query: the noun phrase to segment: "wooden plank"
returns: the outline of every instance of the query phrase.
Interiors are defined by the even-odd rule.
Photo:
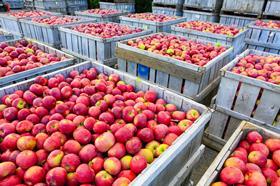
[[[126,63],[126,61],[122,59],[119,58],[117,59],[118,63],[118,69],[122,71],[127,72]]]
[[[232,135],[236,130],[240,124],[241,120],[233,117],[230,117],[229,121],[228,122],[227,128],[225,134],[223,138],[227,141]]]
[[[169,74],[166,73],[158,70],[157,71],[156,77],[157,75],[156,83],[161,85],[165,87],[169,86],[168,85],[169,78]]]
[[[196,83],[186,80],[184,81],[183,94],[183,95],[188,96],[190,97],[195,96],[199,93],[199,87],[200,83]]]
[[[261,96],[259,104],[258,103],[257,108],[254,115],[253,114],[253,118],[263,121],[269,124],[273,124],[279,112],[280,106],[280,94],[267,90],[263,90],[262,96]]]
[[[127,71],[129,74],[136,75],[137,73],[137,64],[133,62],[129,61],[127,61]]]
[[[123,58],[129,61],[133,61],[139,64],[145,65],[145,66],[170,74],[177,77],[187,79],[191,81],[195,82],[199,81],[201,77],[201,73],[191,70],[184,68],[178,67],[174,68],[174,64],[165,61],[161,61],[155,58],[150,57],[150,56],[138,54],[137,52],[130,51],[117,47],[116,50],[116,56],[120,58]]]
[[[208,133],[214,136],[222,138],[226,128],[227,128],[228,120],[229,116],[228,115],[218,111],[214,111],[214,112],[211,119],[208,127],[207,130]]]
[[[182,78],[178,78],[171,75],[169,77],[168,89],[169,88],[176,91],[180,93],[182,92],[183,83],[183,79]]]

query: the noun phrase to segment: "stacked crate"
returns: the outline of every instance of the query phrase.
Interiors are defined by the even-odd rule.
[[[99,2],[99,4],[101,9],[113,9],[123,12],[127,12],[131,13],[135,12],[135,1],[133,0],[116,0],[104,1],[105,0]]]
[[[32,10],[35,9],[35,5],[34,2],[35,4],[34,0],[24,0],[24,8],[28,10]]]
[[[183,10],[183,5],[185,0],[154,0],[153,3],[152,12],[158,14],[164,14],[174,16],[181,16],[183,15],[182,8]]]
[[[268,0],[264,10],[263,15],[266,18],[274,18],[279,19],[280,15],[280,10],[279,8],[280,4],[280,0]]]
[[[24,8],[24,1],[22,0],[3,0],[3,3],[5,3],[9,4],[11,9],[20,9]]]
[[[218,22],[219,20],[219,12],[221,8],[223,0],[185,0],[184,5],[184,11],[183,16],[188,18],[187,20],[189,21],[194,20],[207,21],[214,22]]]
[[[220,16],[220,23],[231,25],[236,25],[240,27],[246,26],[251,22],[255,20],[260,17],[261,17],[263,8],[265,5],[265,0],[246,0],[248,1],[240,0],[235,1],[229,0],[224,0]]]
[[[35,5],[34,3],[36,9],[41,10],[45,10],[50,11],[57,12],[65,14],[67,14],[67,10],[66,1],[64,0],[38,0],[34,1]]]
[[[67,13],[71,15],[74,15],[75,11],[80,11],[88,9],[88,5],[87,0],[66,0],[67,9]]]

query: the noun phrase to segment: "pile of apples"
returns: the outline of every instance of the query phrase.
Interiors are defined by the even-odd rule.
[[[273,20],[265,21],[261,20],[257,20],[255,23],[256,26],[265,27],[267,28],[280,29],[280,21]]]
[[[238,146],[224,163],[224,167],[220,173],[220,181],[213,183],[212,186],[242,185],[251,186],[265,186],[269,185],[274,186],[280,186],[280,139],[272,138],[265,140],[265,141],[260,133],[256,131],[250,131],[247,135],[245,140],[241,141]]]
[[[12,45],[8,45],[8,44],[4,42],[0,43],[0,77],[2,77],[10,75],[27,70],[28,70],[46,65],[56,63],[62,61],[66,59],[65,57],[59,57],[55,54],[49,54],[45,52],[40,49],[35,45],[32,44],[25,40],[21,40]]]
[[[118,10],[110,9],[89,9],[91,10],[87,10],[84,12],[92,14],[105,15],[115,14],[120,13]]]
[[[116,36],[120,36],[127,35],[140,32],[143,31],[142,29],[138,28],[132,28],[126,25],[123,25],[115,23],[86,23],[88,24],[84,24],[78,25],[72,28],[74,30],[79,32],[88,34],[99,37],[104,38],[111,38]]]
[[[183,28],[197,30],[197,31],[214,33],[216,34],[220,34],[224,35],[233,36],[237,35],[240,31],[240,29],[231,26],[214,23],[210,22],[196,21],[187,21],[189,22],[184,22],[177,25],[176,26]]]
[[[20,11],[10,12],[9,15],[17,18],[28,18],[33,17],[46,16],[51,14],[48,12],[35,10],[33,11]]]
[[[251,54],[239,60],[235,67],[234,67],[230,70],[235,73],[265,81],[275,84],[280,85],[280,56],[261,56],[253,54]]]
[[[72,16],[50,16],[52,17],[42,18],[33,18],[32,21],[34,22],[50,25],[60,25],[76,22],[81,20],[80,18]]]
[[[126,43],[131,46],[165,56],[174,58],[182,61],[188,63],[194,64],[199,66],[203,66],[216,57],[220,54],[227,50],[224,46],[216,46],[208,44],[204,44],[193,40],[188,40],[182,37],[169,34],[169,35],[164,34],[156,34],[146,37],[142,38],[138,38],[134,40],[130,40]]]
[[[186,112],[177,110],[175,104],[169,104],[164,100],[157,97],[157,93],[150,90],[145,92],[141,91],[135,92],[134,87],[120,80],[119,74],[106,75],[98,72],[94,67],[80,73],[74,70],[70,72],[68,77],[59,74],[47,79],[40,76],[35,79],[34,83],[26,91],[18,90],[1,98],[0,113],[0,135],[1,139],[0,148],[1,155],[0,172],[0,185],[14,185],[21,184],[38,186],[51,185],[61,186],[88,185],[105,186],[103,185],[123,186],[127,185],[150,164],[158,157],[185,131],[200,117],[200,113],[195,109],[190,109]]]
[[[130,14],[126,16],[128,17],[138,19],[146,20],[150,21],[159,22],[165,22],[175,20],[178,18],[174,16],[169,16],[160,14],[146,13],[138,13],[136,14]]]

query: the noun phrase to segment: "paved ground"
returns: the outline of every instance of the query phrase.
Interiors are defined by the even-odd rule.
[[[206,147],[205,151],[199,163],[197,164],[198,166],[194,168],[193,173],[192,171],[191,179],[194,183],[195,186],[197,182],[198,182],[204,173],[208,168],[218,154],[218,152],[213,150]]]

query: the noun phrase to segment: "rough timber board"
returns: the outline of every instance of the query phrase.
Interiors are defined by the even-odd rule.
[[[260,15],[262,13],[262,9],[265,3],[265,0],[245,0],[247,1],[241,0],[234,0],[236,1],[228,0],[224,0],[222,8],[223,11],[234,12],[243,13],[247,13]]]

